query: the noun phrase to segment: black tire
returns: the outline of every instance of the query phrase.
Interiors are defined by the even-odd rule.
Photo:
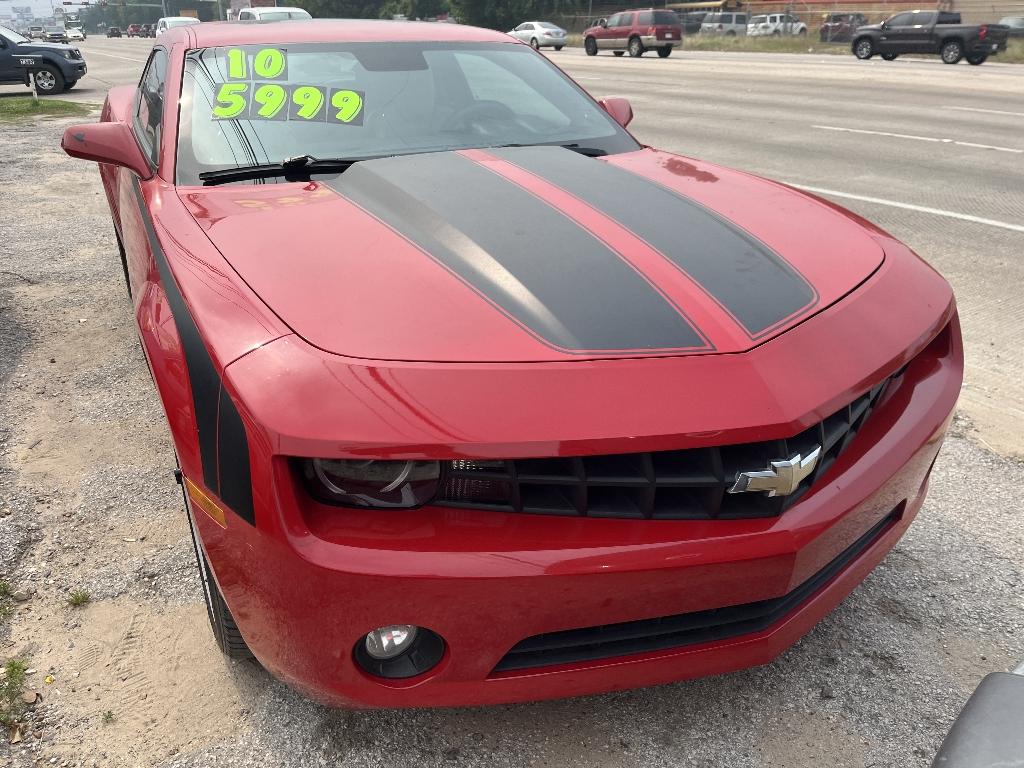
[[[625,51],[618,50],[614,51],[613,50],[613,55],[617,57],[622,57],[625,53]]]
[[[597,46],[596,39],[592,37],[586,37],[584,47],[585,51],[588,56],[596,56],[598,52],[598,48]]]
[[[803,28],[798,31],[798,36],[802,37],[806,37],[807,35],[807,28]]]
[[[208,615],[214,637],[220,650],[229,658],[241,660],[254,658],[238,628],[211,573],[208,562],[199,544],[191,509],[186,496],[186,511],[189,517],[189,523]]]
[[[733,30],[730,30],[726,32],[726,36],[729,37],[735,37],[737,33]]]
[[[560,51],[563,49],[563,45],[557,45],[553,47],[555,51]]]
[[[36,93],[39,95],[50,95],[62,93],[66,84],[62,74],[55,68],[49,65],[44,65],[34,75]]]
[[[969,55],[966,57],[969,64],[976,66],[983,64],[987,60],[988,56],[987,54],[979,54],[977,55]]]
[[[640,57],[644,54],[645,50],[639,37],[634,36],[629,39],[627,49],[630,56],[636,58]]]
[[[854,54],[858,59],[865,60],[870,59],[874,54],[874,48],[873,43],[870,38],[860,38],[855,40],[852,47]]]
[[[898,58],[898,54],[894,53],[884,53],[880,54],[881,58],[886,61],[892,61]]]
[[[65,83],[64,90],[65,92],[69,91],[73,88],[74,88],[78,81],[76,80],[77,81],[72,81]]]
[[[115,237],[119,251],[120,259],[122,265],[124,278],[129,298],[132,299],[132,291],[130,282],[125,250],[120,236],[115,227]]]
[[[943,41],[940,51],[940,57],[945,64],[955,65],[962,59],[964,54],[962,44],[958,39]]]
[[[532,38],[530,42],[531,48],[532,46],[535,50],[539,50],[540,46],[538,41],[536,38]]]
[[[657,55],[661,58],[666,58],[670,56],[672,52],[672,46],[664,46],[657,49]]]

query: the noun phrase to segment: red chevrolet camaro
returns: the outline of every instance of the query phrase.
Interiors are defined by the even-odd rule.
[[[273,674],[322,701],[354,708],[483,704],[593,693],[691,678],[768,662],[797,640],[865,578],[917,515],[962,382],[962,347],[953,294],[944,279],[892,236],[830,203],[768,180],[642,146],[624,129],[633,114],[622,98],[596,102],[543,56],[499,33],[454,25],[350,21],[204,24],[170,30],[158,39],[138,86],[111,89],[99,123],[69,127],[62,142],[68,154],[99,162],[145,353],[171,428],[214,634],[226,654],[255,657]]]

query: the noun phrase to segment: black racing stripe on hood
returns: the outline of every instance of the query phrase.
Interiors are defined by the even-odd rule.
[[[542,146],[488,150],[491,154],[516,165],[569,192],[642,238],[703,287],[755,339],[817,303],[817,292],[791,265],[754,237],[698,203],[627,170],[557,147]]]
[[[621,352],[708,349],[706,342],[687,320],[659,291],[605,244],[540,199],[461,155],[445,152],[382,159],[357,163],[341,176],[323,183],[403,235],[541,340],[565,352]]]

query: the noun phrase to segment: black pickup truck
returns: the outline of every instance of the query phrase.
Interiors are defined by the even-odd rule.
[[[1008,27],[996,24],[963,25],[960,13],[940,11],[916,10],[896,14],[880,24],[859,27],[853,35],[852,50],[858,59],[868,59],[877,54],[889,62],[901,54],[938,54],[945,64],[956,64],[964,57],[971,65],[981,65],[989,56],[1005,50],[1008,36]]]

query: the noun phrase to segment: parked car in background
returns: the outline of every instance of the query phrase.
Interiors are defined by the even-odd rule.
[[[769,14],[750,17],[747,29],[747,36],[803,36],[807,34],[807,25],[791,14]]]
[[[45,40],[45,31],[43,26],[38,26],[34,25],[29,27],[29,31],[27,35],[28,38],[34,40]]]
[[[142,25],[140,32],[140,37],[148,38],[155,37],[155,34],[153,25],[148,23]]]
[[[999,25],[1008,27],[1008,36],[1012,38],[1020,37],[1024,37],[1024,16],[1018,16],[1016,17],[1004,17],[999,21]]]
[[[708,14],[701,23],[700,34],[716,34],[729,36],[746,35],[748,22],[748,13],[718,12]]]
[[[891,61],[901,54],[938,54],[945,64],[956,64],[964,57],[971,65],[981,65],[989,56],[1005,50],[1009,27],[993,24],[963,25],[960,13],[925,10],[916,10],[896,14],[880,24],[863,27],[857,30],[851,48],[858,59],[869,59],[877,53],[885,60]]]
[[[112,38],[116,37],[118,38],[122,37],[122,32],[120,28],[116,26],[109,26],[106,31],[106,38]]]
[[[68,43],[69,41],[66,29],[61,25],[53,25],[45,27],[44,42],[61,43]]]
[[[611,50],[617,57],[628,51],[631,57],[639,57],[649,50],[656,50],[660,58],[668,57],[674,47],[682,45],[682,27],[676,12],[669,10],[641,9],[620,12],[584,31],[584,45],[587,55],[594,56],[601,50]]]
[[[125,31],[127,37],[141,37],[141,33],[142,27],[141,23],[133,23],[128,25]]]
[[[16,56],[27,54],[42,56],[42,65],[34,74],[34,85],[37,93],[41,95],[56,94],[72,88],[87,71],[86,64],[79,50],[75,47],[65,44],[34,41],[7,27],[0,26],[0,83],[24,83],[25,72],[16,62]]]
[[[69,43],[72,42],[85,41],[85,36],[84,32],[81,28],[73,27],[67,29],[67,38]]]
[[[699,33],[701,29],[701,25],[706,16],[708,15],[706,11],[693,11],[680,14],[681,23],[684,35],[694,35]]]
[[[547,47],[552,47],[557,51],[562,49],[566,42],[567,34],[565,30],[550,22],[524,22],[508,33],[512,36],[521,41],[529,44],[536,49]]]
[[[169,29],[180,26],[186,26],[200,23],[199,19],[192,17],[165,17],[158,20],[155,30],[155,36],[158,36],[165,32]],[[266,10],[280,10],[271,8]]]
[[[868,18],[863,13],[831,13],[826,15],[825,19],[820,28],[820,41],[825,42],[850,42],[857,28],[868,25]]]
[[[277,6],[279,7],[263,7],[242,9],[239,13],[238,20],[245,21],[268,22],[295,19],[312,19],[311,13],[301,8]]]

